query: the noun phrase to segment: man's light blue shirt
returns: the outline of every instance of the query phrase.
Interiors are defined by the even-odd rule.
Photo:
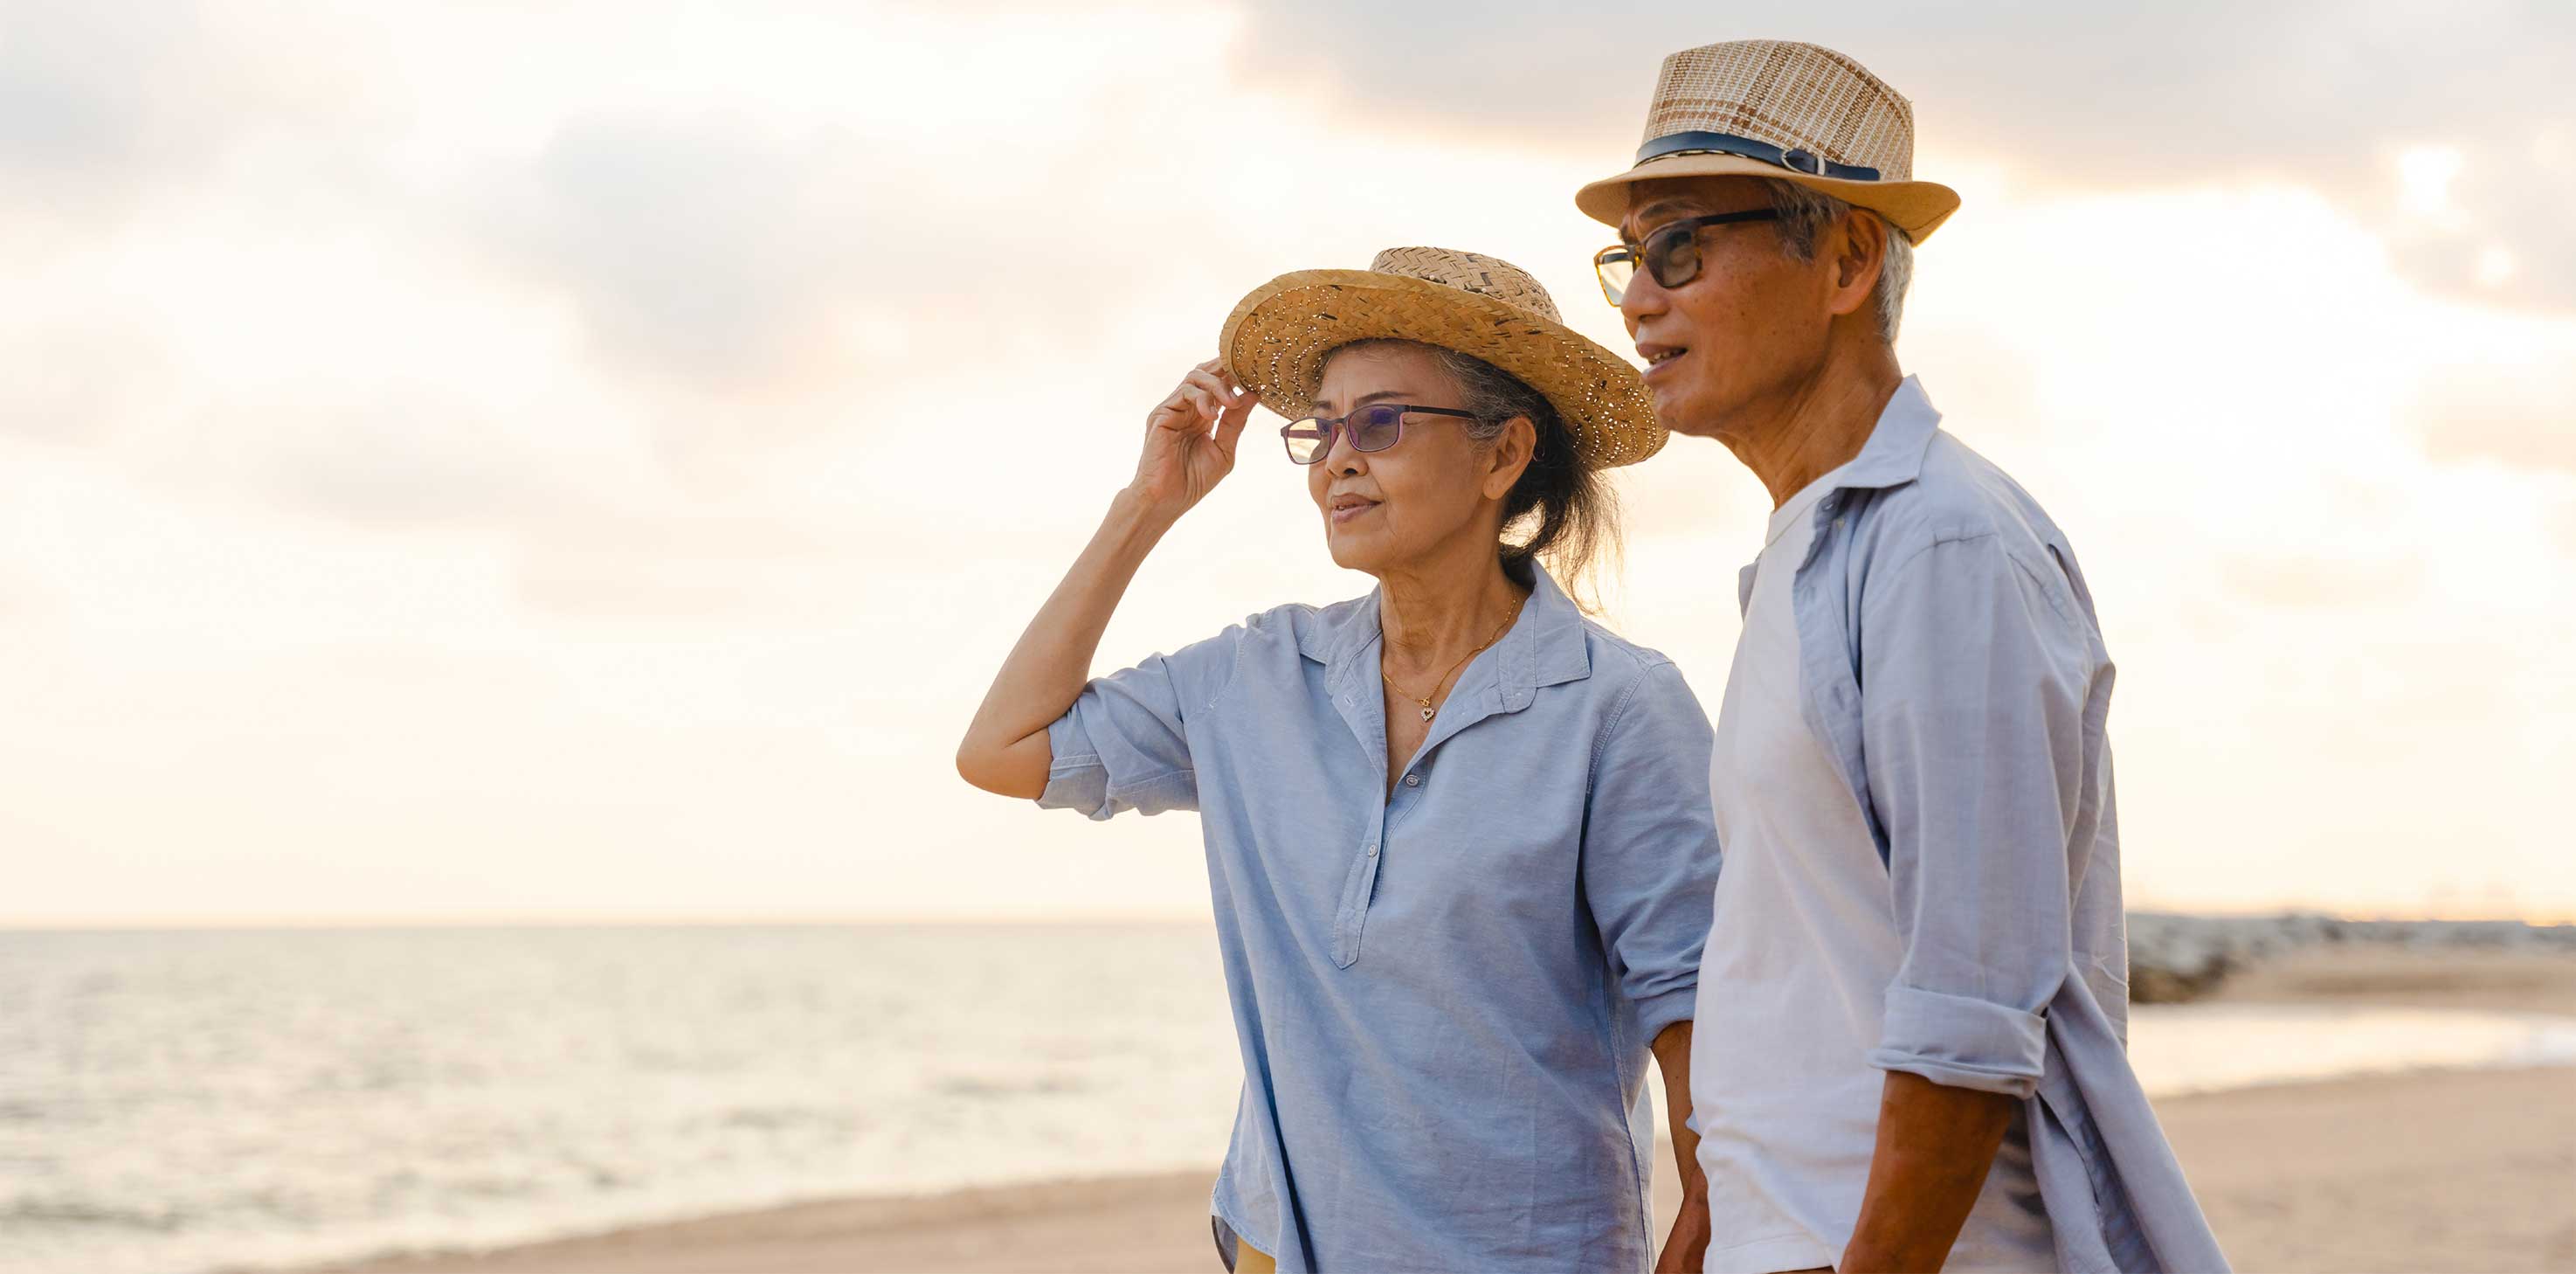
[[[2088,588],[2065,538],[2026,491],[1947,432],[1917,380],[1907,377],[1886,406],[1869,440],[1813,511],[1814,542],[1791,582],[1803,715],[1842,773],[1888,869],[1904,956],[1884,1003],[1884,1036],[1869,1061],[1882,1069],[2021,1098],[2060,1268],[2071,1271],[2219,1271],[2227,1266],[2126,1058],[2127,955],[2107,718],[2113,675]],[[1744,568],[1738,601],[1749,602],[1754,570]]]
[[[1706,779],[1711,726],[1674,665],[1586,620],[1542,570],[1515,626],[1463,670],[1418,753],[1388,794],[1377,594],[1322,608],[1289,605],[1092,683],[1048,732],[1053,759],[1041,803],[1094,816],[1196,809],[1201,817],[1218,934],[1245,1073],[1233,1140],[1211,1199],[1216,1217],[1287,1270],[1647,1270],[1654,1250],[1648,1195],[1655,1144],[1640,1101],[1653,1037],[1691,1014],[1718,860]]]

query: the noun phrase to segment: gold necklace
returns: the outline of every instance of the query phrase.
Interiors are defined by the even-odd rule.
[[[1516,602],[1511,612],[1486,641],[1468,652],[1439,679],[1430,695],[1419,697],[1412,696],[1394,683],[1381,664],[1381,676],[1389,688],[1417,703],[1421,719],[1427,723],[1433,719],[1438,709],[1432,705],[1432,697],[1437,696],[1450,678],[1463,668],[1464,664],[1499,639],[1516,619],[1527,599],[1525,597]]]

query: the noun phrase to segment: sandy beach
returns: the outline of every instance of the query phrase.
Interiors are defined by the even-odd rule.
[[[2390,1075],[2175,1098],[2159,1103],[2159,1114],[2230,1257],[2241,1271],[2576,1271],[2576,1067]],[[383,1261],[339,1269],[368,1274],[506,1274],[883,1271],[1206,1271],[1218,1269],[1204,1210],[1213,1170],[963,1191],[921,1197],[831,1200],[468,1255]],[[2543,953],[2327,949],[2302,952],[2236,975],[2217,998],[2252,1003],[2396,1004],[2576,1014],[2576,959]],[[1676,1191],[1668,1146],[1664,1148],[1656,1195],[1668,1211]]]

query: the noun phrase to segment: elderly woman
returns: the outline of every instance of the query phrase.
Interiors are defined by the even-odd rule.
[[[1647,1270],[1653,1135],[1641,1099],[1647,1053],[1657,1056],[1686,1179],[1697,1182],[1687,1083],[1691,1012],[1718,860],[1707,789],[1711,727],[1674,665],[1588,621],[1540,562],[1579,573],[1613,518],[1601,469],[1649,457],[1664,441],[1634,368],[1560,324],[1545,291],[1520,269],[1475,254],[1412,247],[1382,253],[1369,271],[1300,271],[1253,291],[1226,322],[1220,349],[1150,413],[1138,472],[998,673],[958,753],[960,774],[983,789],[1101,817],[1198,810],[1245,1079],[1230,1149],[1210,1200],[1218,1248],[1232,1270]],[[1096,645],[1132,575],[1157,541],[1230,471],[1255,401],[1283,414],[1286,457],[1302,468],[1333,561],[1377,578],[1371,594],[1326,607],[1290,604],[1086,684]],[[1705,1241],[1705,1200],[1689,1188],[1661,1268],[1695,1270]]]

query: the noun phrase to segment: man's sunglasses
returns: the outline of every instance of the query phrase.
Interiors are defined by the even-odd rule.
[[[1621,304],[1641,262],[1659,286],[1668,289],[1684,286],[1698,276],[1702,262],[1697,246],[1697,231],[1705,226],[1775,220],[1780,216],[1778,210],[1766,208],[1682,219],[1664,225],[1647,236],[1641,245],[1620,244],[1603,250],[1595,256],[1596,274],[1605,298],[1613,307]]]
[[[1290,459],[1297,464],[1310,465],[1320,462],[1331,452],[1336,431],[1347,436],[1353,449],[1362,452],[1380,452],[1394,446],[1402,436],[1405,417],[1410,413],[1479,419],[1473,412],[1397,403],[1377,403],[1355,410],[1342,418],[1308,417],[1285,426],[1281,432]]]

